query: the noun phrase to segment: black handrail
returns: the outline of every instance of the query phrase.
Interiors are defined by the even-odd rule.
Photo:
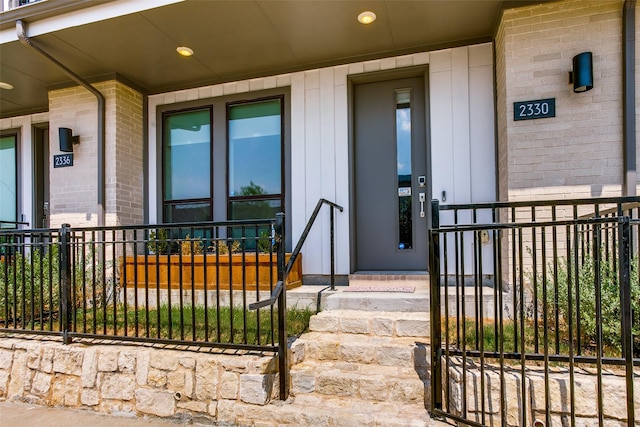
[[[284,264],[284,214],[280,213],[276,215],[275,232],[276,238],[279,244],[277,246],[278,282],[269,299],[250,304],[248,309],[253,310],[272,306],[278,303],[278,351],[280,382],[280,400],[286,400],[289,395],[289,365],[287,347],[286,314],[286,279],[299,254],[323,204],[330,205],[331,277],[331,290],[335,290],[335,274],[334,227],[334,209],[339,209],[342,213],[343,207],[322,198],[318,202],[286,266]]]
[[[283,289],[283,281],[278,281],[275,288],[272,293],[270,298],[253,303],[250,304],[249,307],[250,310],[254,310],[265,307],[274,305],[277,301]]]
[[[330,242],[331,276],[330,283],[332,292],[335,288],[335,257],[334,234],[334,209],[337,209],[341,212],[343,212],[343,207],[336,204],[321,197],[318,202],[290,258],[285,270],[285,279],[293,266],[319,213],[324,203],[330,206]]]
[[[263,300],[249,305],[250,310],[254,310],[275,304],[283,289],[284,285],[283,283],[295,262],[316,219],[323,204],[327,204],[332,208],[330,212],[330,226],[331,230],[330,234],[331,248],[331,290],[335,290],[335,262],[334,239],[334,209],[338,209],[342,212],[345,208],[321,197],[318,202],[287,264],[284,273],[284,278],[282,282],[278,282],[269,299]]]

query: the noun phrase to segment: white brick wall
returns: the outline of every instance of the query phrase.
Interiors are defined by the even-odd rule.
[[[501,199],[517,200],[621,195],[622,176],[622,0],[569,0],[505,11],[496,37],[500,190]],[[572,57],[583,51],[593,51],[594,87],[590,92],[575,94],[568,82],[568,73],[572,67]],[[514,122],[513,117],[513,102],[544,98],[556,98],[556,117]]]
[[[97,105],[95,97],[85,89],[81,87],[72,87],[49,92],[50,132],[50,227],[57,228],[63,223],[69,223],[75,226],[88,226],[97,225],[97,130]],[[74,166],[63,168],[53,168],[52,159],[53,155],[60,154],[58,130],[61,127],[67,127],[72,129],[74,136],[79,136],[80,143],[74,146]],[[102,91],[106,90],[105,83],[95,85],[98,90]]]
[[[113,162],[107,175],[107,212],[116,212],[118,225],[139,224],[143,222],[143,181],[144,177],[143,160],[143,99],[140,93],[116,81],[116,108],[115,127],[117,131],[115,151],[109,150],[109,154],[113,156]]]
[[[51,156],[59,153],[58,127],[70,127],[75,135],[80,136],[80,144],[74,147],[74,167],[54,169],[50,164],[50,191],[51,227],[57,227],[64,222],[77,226],[97,226],[98,207],[97,202],[97,102],[95,97],[82,87],[72,87],[49,92]],[[106,122],[105,147],[106,179],[106,210],[105,225],[134,224],[142,222],[143,214],[143,139],[143,122],[142,95],[119,82],[106,81],[94,85],[105,97]]]

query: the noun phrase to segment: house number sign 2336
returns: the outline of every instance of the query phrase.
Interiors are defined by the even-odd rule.
[[[537,119],[541,118],[555,117],[555,98],[551,98],[549,99],[536,100],[519,102],[514,102],[514,121],[522,120]]]
[[[65,153],[67,154],[54,155],[53,158],[53,163],[54,168],[67,167],[73,166],[73,153]]]

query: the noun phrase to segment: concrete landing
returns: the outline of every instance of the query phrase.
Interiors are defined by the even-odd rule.
[[[287,292],[287,307],[308,308],[313,311],[334,310],[352,310],[396,312],[430,312],[430,291],[426,289],[417,289],[413,292],[348,292],[349,287],[341,286],[332,291],[327,286],[305,285]],[[456,311],[462,309],[456,305],[456,298],[461,304],[464,299],[465,312],[469,314],[475,314],[476,306],[475,288],[466,287],[462,296],[463,289],[450,286],[446,288],[449,315],[456,315]],[[485,286],[481,289],[483,318],[495,318],[496,294],[495,288]],[[503,310],[507,313],[513,313],[513,297],[503,292]],[[441,289],[441,303],[445,304],[445,289]]]
[[[349,287],[358,287],[362,286],[369,287],[374,287],[378,286],[383,287],[406,287],[408,286],[413,287],[417,290],[429,290],[429,276],[427,272],[415,271],[395,271],[391,272],[367,271],[354,273],[349,275]]]
[[[430,300],[428,290],[418,290],[412,293],[400,292],[349,292],[339,291],[327,297],[323,307],[324,310],[360,310],[390,312],[428,312]]]

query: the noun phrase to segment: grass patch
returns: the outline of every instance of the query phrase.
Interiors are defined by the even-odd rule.
[[[219,309],[196,306],[171,307],[164,305],[159,309],[135,310],[130,307],[126,309],[123,304],[109,306],[104,310],[98,306],[95,310],[76,310],[72,315],[72,321],[75,325],[75,332],[112,336],[128,336],[174,340],[184,340],[198,342],[214,342],[228,344],[268,345],[278,341],[278,314],[276,310],[264,309],[257,311],[245,311],[239,308],[220,307]],[[308,309],[292,309],[287,311],[287,332],[289,336],[298,336],[308,329],[310,317],[315,314]],[[27,325],[31,330],[59,330],[59,319],[52,322],[47,320]]]
[[[524,337],[524,351],[528,354],[544,354],[546,340],[549,354],[569,355],[570,349],[570,340],[566,330],[559,330],[557,335],[555,328],[549,327],[545,339],[545,330],[541,321],[538,326],[530,319],[525,320],[523,329],[520,323],[515,323],[511,320],[503,320],[502,328],[491,319],[483,319],[482,325],[473,318],[468,318],[456,324],[456,317],[448,317],[448,330],[446,330],[445,319],[442,319],[443,342],[446,335],[450,347],[461,349],[463,341],[467,350],[478,350],[482,349],[486,352],[497,352],[501,350],[500,345],[502,340],[502,350],[506,353],[522,352]],[[597,354],[595,343],[589,341],[580,343],[580,355],[593,356]],[[614,346],[604,345],[603,350],[603,357],[621,357],[621,351]],[[578,356],[578,344],[577,339],[574,335],[573,340],[574,354]]]

